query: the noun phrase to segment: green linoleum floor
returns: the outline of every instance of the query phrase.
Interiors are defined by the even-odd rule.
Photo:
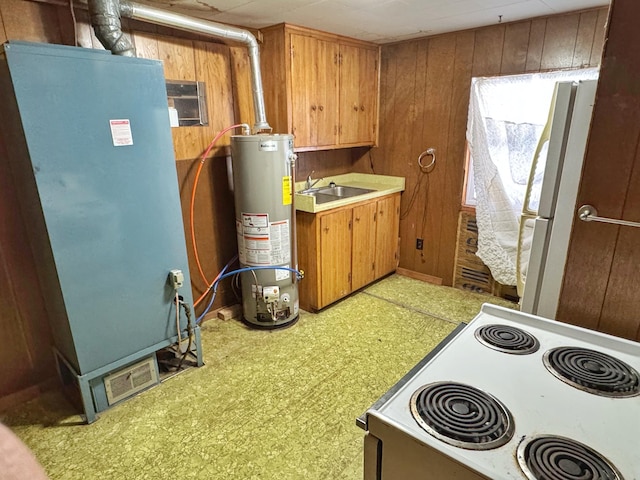
[[[460,323],[472,319],[485,301],[514,307],[509,301],[428,284],[395,274],[317,314],[303,312],[297,325],[281,331],[250,330],[238,321],[208,321],[202,328],[205,367],[186,371],[104,413],[93,425],[78,425],[80,419],[59,392],[52,392],[0,415],[1,419],[31,448],[52,479],[154,479],[177,478],[219,479],[334,479],[356,480],[362,478],[362,433],[354,420]]]

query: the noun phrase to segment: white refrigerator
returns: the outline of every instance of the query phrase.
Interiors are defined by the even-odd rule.
[[[572,225],[576,218],[576,203],[597,86],[596,79],[576,82],[559,82],[556,86],[556,91],[547,126],[541,142],[548,140],[546,161],[535,158],[521,217],[518,247],[518,286],[521,297],[520,307],[521,311],[555,319],[562,286]]]

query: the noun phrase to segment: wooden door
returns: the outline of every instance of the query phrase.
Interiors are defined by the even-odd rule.
[[[313,66],[316,76],[315,104],[311,106],[315,120],[316,134],[313,146],[329,146],[337,144],[338,134],[338,96],[338,68],[338,46],[335,42],[316,40],[315,62]]]
[[[340,45],[340,106],[339,139],[340,144],[375,144],[377,128],[378,82],[378,50],[376,49],[346,45]]]
[[[377,122],[379,77],[378,68],[378,49],[365,48],[361,48],[359,56],[359,92],[360,106],[358,124],[358,142],[375,144],[377,140]]]
[[[294,143],[296,147],[309,146],[315,144],[315,115],[311,107],[316,106],[315,95],[317,88],[317,76],[315,70],[314,60],[316,53],[316,40],[305,35],[291,34],[291,61],[292,133],[295,138]]]
[[[320,220],[320,238],[321,290],[321,299],[319,307],[321,308],[345,296],[351,292],[351,263],[352,241],[352,209],[345,209],[322,216]]]
[[[340,144],[350,144],[358,142],[360,101],[360,64],[359,60],[360,54],[360,48],[348,45],[340,45],[340,107],[339,140]]]
[[[351,284],[352,292],[374,281],[375,277],[374,263],[375,265],[376,221],[377,203],[374,201],[353,208],[352,262],[352,279]]]
[[[314,147],[335,145],[337,141],[338,107],[338,47],[336,43],[317,39],[309,36],[297,34],[291,34],[291,73],[292,133],[295,135],[295,147]]]
[[[398,258],[398,245],[400,206],[400,194],[395,195],[384,198],[377,202],[377,211],[376,220],[377,224],[376,237],[375,260],[375,278],[379,278],[396,270]]]
[[[576,206],[590,204],[597,208],[599,216],[640,223],[640,150],[637,145],[640,134],[640,50],[632,45],[639,45],[640,32],[631,20],[640,17],[640,2],[612,2],[605,36],[606,40],[590,131]],[[558,320],[633,340],[640,341],[640,280],[640,228],[582,221],[574,217],[568,256],[557,315]]]

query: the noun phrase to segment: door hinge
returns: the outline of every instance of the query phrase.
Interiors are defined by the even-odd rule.
[[[351,219],[348,223],[348,229],[351,230],[352,228],[352,223]]]
[[[377,220],[377,212],[375,212],[373,217],[373,221],[376,222]]]

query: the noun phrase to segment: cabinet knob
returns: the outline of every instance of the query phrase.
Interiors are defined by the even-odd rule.
[[[358,106],[356,105],[354,105],[354,111],[358,112],[356,111],[358,111]]]
[[[323,109],[325,108],[321,105],[317,108],[321,111],[325,110]]]
[[[360,221],[360,217],[355,217],[355,221],[358,222]]]
[[[312,111],[316,111],[317,108],[316,105],[312,105],[311,108]]]
[[[365,110],[365,106],[363,105],[361,105],[360,108],[361,111],[364,111]]]
[[[324,227],[324,229],[323,230],[328,233],[329,231],[329,227]]]
[[[379,214],[381,217],[384,213],[384,211],[382,210],[381,211],[380,209]]]

